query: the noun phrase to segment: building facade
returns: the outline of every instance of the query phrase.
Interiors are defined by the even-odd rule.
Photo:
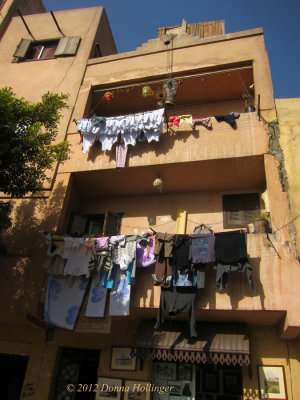
[[[2,258],[0,351],[3,363],[7,364],[7,380],[17,370],[20,398],[41,399],[93,399],[99,382],[98,399],[104,396],[99,389],[106,382],[124,388],[135,383],[148,385],[138,398],[185,398],[202,400],[278,398],[294,398],[298,397],[300,311],[297,299],[299,270],[293,210],[280,173],[280,162],[273,149],[277,140],[272,123],[276,117],[269,63],[261,29],[225,34],[224,20],[160,28],[158,36],[132,52],[117,54],[104,7],[56,12],[24,16],[31,35],[20,16],[12,18],[0,41],[1,63],[1,87],[11,86],[18,95],[35,102],[47,91],[69,93],[69,108],[63,114],[58,140],[68,139],[72,146],[71,158],[49,173],[51,180],[42,193],[21,199],[1,198],[12,203],[13,227],[4,234],[9,254]],[[102,317],[85,316],[93,284],[88,280],[72,329],[64,329],[44,313],[49,310],[50,279],[44,268],[48,249],[44,233],[59,234],[68,237],[75,232],[101,239],[101,235],[118,236],[142,236],[146,234],[191,234],[205,226],[214,237],[233,231],[245,239],[250,269],[229,268],[227,287],[218,286],[219,266],[210,263],[205,266],[205,284],[186,292],[194,294],[194,314],[198,331],[197,338],[190,337],[186,312],[180,313],[174,318],[168,316],[157,333],[153,329],[161,302],[161,293],[168,293],[153,278],[157,265],[136,269],[135,284],[131,286],[126,304],[130,312],[111,313],[115,287],[107,290],[107,303]],[[251,224],[258,214],[268,215],[268,227],[264,232]],[[124,390],[117,395],[124,399],[135,397]],[[160,394],[154,391],[152,384],[164,388]],[[125,151],[121,139],[130,144]],[[101,130],[104,122],[108,130]]]

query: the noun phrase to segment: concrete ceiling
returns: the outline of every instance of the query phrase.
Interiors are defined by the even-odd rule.
[[[153,188],[153,180],[159,176],[163,179],[164,184],[163,193],[189,192],[208,191],[222,191],[254,189],[264,189],[266,182],[265,183],[264,163],[263,156],[258,156],[254,157],[248,157],[202,161],[185,163],[177,163],[139,167],[124,168],[119,170],[113,169],[80,172],[74,173],[74,183],[80,195],[85,198],[89,198],[128,195],[144,195],[157,193],[157,189]]]
[[[193,76],[186,77],[174,76],[178,84],[178,89],[176,97],[176,105],[179,109],[181,105],[193,104],[204,104],[229,100],[238,100],[242,101],[242,95],[246,89],[251,92],[250,86],[253,84],[253,72],[251,67],[243,67],[235,70],[229,68],[221,72],[213,71],[209,71]],[[157,83],[146,82],[128,83],[128,86],[121,81],[123,86],[100,88],[94,87],[91,99],[91,106],[89,109],[98,115],[111,116],[140,112],[157,108],[156,104],[162,91],[164,81],[168,78],[164,78],[161,82]],[[142,97],[142,87],[148,85],[152,88],[154,95],[146,98]],[[107,103],[103,97],[106,91],[112,91],[115,95],[112,103]]]

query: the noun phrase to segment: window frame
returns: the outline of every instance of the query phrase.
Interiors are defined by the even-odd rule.
[[[86,235],[90,235],[93,222],[98,224],[101,219],[103,220],[102,232],[98,234],[102,234],[105,236],[110,236],[117,235],[120,231],[122,222],[122,218],[125,213],[115,213],[107,209],[105,213],[95,214],[85,214],[85,215],[78,213],[72,213],[69,220],[67,231],[67,233],[73,235],[77,233],[80,235],[82,234]],[[81,218],[84,225],[84,232],[72,232],[72,227],[74,220],[77,217]]]
[[[252,193],[231,194],[222,196],[223,222],[223,229],[240,228],[245,228],[253,221],[253,217],[259,212],[260,208],[260,193],[256,192]],[[238,207],[241,209],[235,210],[237,202],[239,203]],[[235,212],[235,218],[232,216]]]
[[[29,46],[24,58],[23,57],[23,61],[31,61],[40,60],[55,59],[55,53],[59,43],[59,39],[51,39],[53,40],[48,39],[50,40],[36,41],[32,41]],[[52,57],[43,57],[44,50],[52,47],[51,44],[56,44],[54,52]],[[41,46],[39,47],[41,47],[40,51],[37,57],[32,58],[28,58],[28,54],[33,48]]]
[[[54,59],[62,57],[76,56],[81,40],[81,36],[70,36],[66,37],[51,38],[36,40],[26,39],[22,38],[19,43],[13,55],[13,62],[23,62]],[[42,57],[44,51],[47,47],[47,44],[52,44],[54,43],[56,44],[55,48],[53,52],[53,57]],[[29,58],[28,55],[29,51],[35,46],[40,46],[42,47],[38,56],[34,58]]]

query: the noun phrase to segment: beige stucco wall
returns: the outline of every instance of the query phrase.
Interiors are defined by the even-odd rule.
[[[12,17],[18,15],[17,9],[19,9],[23,16],[30,14],[34,14],[46,12],[46,10],[42,1],[43,0],[6,0],[0,11],[0,38],[4,33],[8,26]]]
[[[81,36],[81,42],[75,57],[63,57],[46,60],[33,60],[16,63],[12,63],[14,53],[19,43],[22,38],[32,39],[25,27],[20,17],[14,17],[0,43],[1,64],[0,69],[0,87],[12,87],[17,96],[33,102],[39,101],[44,93],[51,92],[68,94],[68,109],[63,111],[57,141],[64,140],[74,106],[85,70],[86,64],[91,51],[100,21],[103,25],[101,31],[107,42],[105,51],[109,54],[115,51],[114,45],[109,26],[105,17],[103,7],[90,8],[55,12],[55,16],[61,29],[66,36]],[[26,15],[26,21],[35,39],[38,40],[58,38],[62,36],[59,32],[50,13]],[[45,188],[50,189],[51,184],[45,183]]]
[[[280,145],[282,149],[284,158],[284,165],[287,173],[289,189],[288,193],[290,202],[291,214],[296,231],[296,238],[298,253],[300,256],[300,217],[299,219],[300,211],[300,176],[299,172],[300,168],[300,161],[299,157],[300,147],[300,98],[296,98],[292,99],[275,99],[277,115],[279,123],[280,135]]]

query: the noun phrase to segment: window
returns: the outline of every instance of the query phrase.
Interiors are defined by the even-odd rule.
[[[24,58],[24,60],[46,59],[53,58],[54,58],[55,52],[58,44],[58,40],[54,41],[40,42],[32,42]]]
[[[28,39],[21,39],[21,40],[14,54],[14,61],[17,62],[27,60],[34,60],[49,59],[64,56],[74,56],[78,48],[80,41],[80,37],[77,36],[73,37],[66,37],[54,39],[49,39],[45,40],[35,41]]]
[[[106,236],[110,236],[117,235],[120,231],[121,222],[122,214],[117,214],[107,210],[105,214],[91,215],[84,215],[74,214],[71,216],[70,223],[68,229],[68,234],[75,234],[75,233],[79,235],[84,234],[88,234],[95,237],[101,234]]]
[[[223,202],[224,228],[232,228],[247,227],[247,224],[251,223],[255,214],[256,214],[260,208],[259,199],[259,193],[251,193],[249,194],[227,195],[223,195]]]

